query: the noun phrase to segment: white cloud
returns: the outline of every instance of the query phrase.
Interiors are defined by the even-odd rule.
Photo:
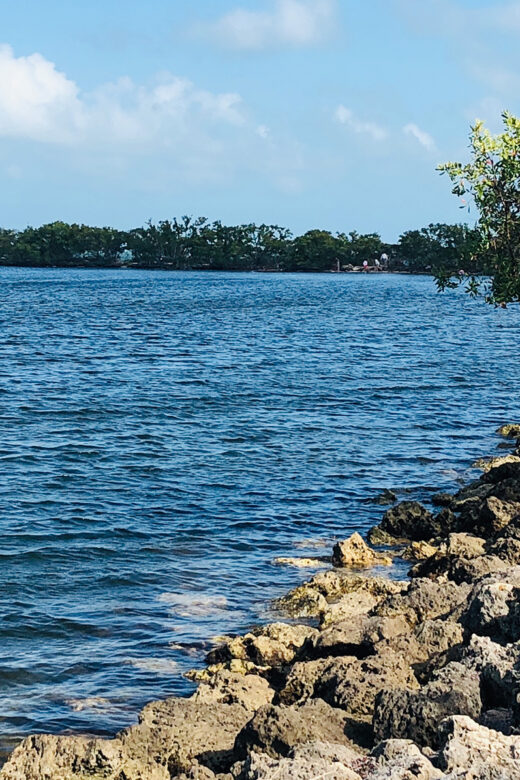
[[[222,125],[238,128],[247,126],[247,122],[240,95],[233,93],[213,93],[198,88],[188,80],[167,74],[150,86],[141,86],[126,78],[102,86],[90,93],[82,94],[78,86],[39,53],[25,57],[16,57],[10,46],[0,46],[0,136],[32,139],[40,142],[76,145],[122,143],[141,145],[160,143],[169,144],[192,133],[210,132]]]
[[[375,141],[382,141],[386,139],[388,135],[387,131],[379,125],[373,122],[359,120],[351,110],[340,104],[336,110],[335,115],[338,122],[347,126],[356,133],[369,136]]]
[[[228,13],[204,30],[206,36],[224,46],[233,49],[247,51],[261,50],[281,46],[301,47],[315,45],[327,37],[333,29],[336,7],[336,0],[275,0],[268,11],[254,11],[238,8]]]
[[[428,151],[434,151],[436,148],[436,144],[433,138],[430,134],[423,130],[413,123],[409,123],[403,127],[403,132],[407,135],[414,138],[420,145]]]
[[[65,141],[81,128],[83,122],[82,105],[78,97],[78,87],[56,68],[54,64],[46,60],[39,54],[16,58],[10,46],[2,45],[0,49],[0,135],[30,138],[36,140]]]

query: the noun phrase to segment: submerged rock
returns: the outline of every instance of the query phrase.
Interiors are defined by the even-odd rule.
[[[520,438],[520,424],[507,424],[500,427],[497,431],[498,434],[507,438]]]

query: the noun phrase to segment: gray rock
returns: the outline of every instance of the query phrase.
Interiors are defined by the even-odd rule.
[[[271,757],[287,757],[295,746],[314,741],[330,742],[349,747],[356,748],[347,737],[348,719],[346,713],[329,705],[321,699],[317,699],[289,707],[269,705],[260,708],[242,730],[236,739],[235,748],[238,758],[245,758],[253,750],[262,752]]]
[[[479,675],[459,663],[452,662],[434,674],[432,681],[418,691],[412,691],[403,689],[391,691],[384,690],[377,696],[374,711],[374,735],[376,740],[399,738],[411,739],[418,744],[436,748],[440,746],[438,726],[443,719],[453,714],[464,714],[477,719],[481,711],[481,704],[479,684]]]
[[[478,724],[468,717],[457,716],[446,719],[439,726],[439,741],[442,746],[438,759],[439,766],[446,772],[448,780],[455,780],[459,778],[467,778],[477,780],[520,780],[520,736],[507,736]]]
[[[377,761],[377,769],[369,774],[369,780],[441,780],[444,776],[440,770],[435,768],[428,758],[424,755],[414,743],[409,740],[394,739],[382,742],[371,752],[371,758]]]
[[[413,541],[418,541],[427,540],[433,536],[433,514],[417,501],[404,501],[392,507],[386,512],[380,525],[381,530],[389,534],[394,537],[409,539]]]
[[[245,773],[246,780],[316,780],[322,778],[329,780],[361,780],[360,776],[354,769],[360,764],[367,766],[367,759],[363,758],[357,753],[345,746],[319,742],[313,742],[294,748],[291,752],[289,757],[280,759],[271,757],[265,754],[252,753],[246,762]]]

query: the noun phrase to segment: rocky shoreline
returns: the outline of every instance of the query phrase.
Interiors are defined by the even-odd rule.
[[[227,637],[208,654],[206,668],[189,674],[199,684],[194,696],[150,703],[140,714],[139,723],[111,739],[43,735],[28,737],[15,749],[0,773],[0,780],[252,780],[513,780],[520,777],[520,425],[509,425],[498,431],[512,442],[510,455],[480,463],[485,473],[454,495],[437,494],[434,512],[412,500],[393,504],[369,535],[370,546],[357,534],[334,547],[331,569],[319,573],[278,600],[276,606],[286,620],[255,629],[243,636]],[[373,574],[374,567],[390,566],[395,555],[410,560],[409,578],[403,582]]]

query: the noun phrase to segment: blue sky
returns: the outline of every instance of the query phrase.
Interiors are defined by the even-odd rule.
[[[520,112],[520,2],[471,0],[263,0],[151,0],[89,0],[88,4],[61,0],[22,0],[4,5],[0,41],[0,162],[2,226],[20,227],[58,219],[127,227],[181,214],[201,215],[231,223],[255,221],[281,224],[299,232],[316,227],[338,231],[376,231],[392,241],[404,230],[437,221],[472,220],[451,195],[448,181],[437,174],[434,167],[441,161],[466,158],[468,125],[478,116],[498,131],[502,109]]]

